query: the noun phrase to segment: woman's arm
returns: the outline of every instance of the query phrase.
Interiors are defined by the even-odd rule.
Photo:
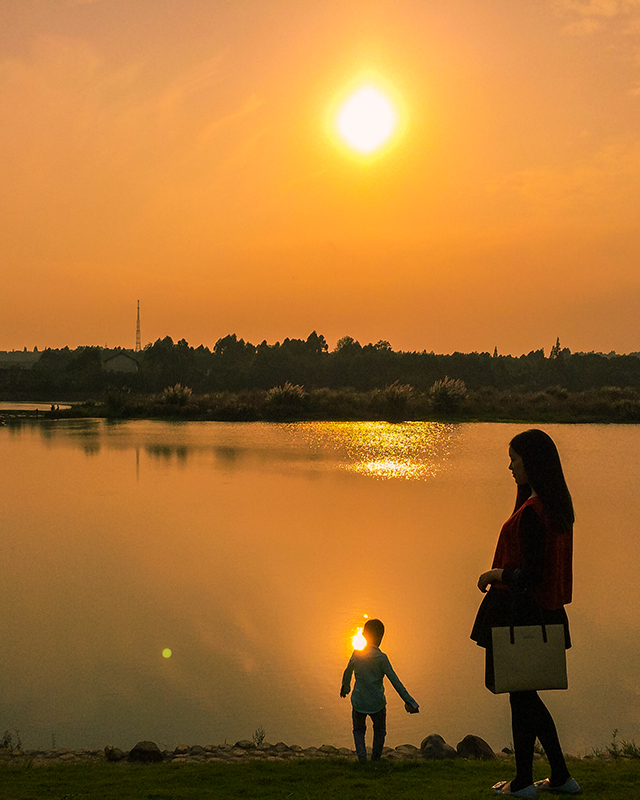
[[[531,592],[542,582],[544,570],[544,559],[546,528],[542,520],[533,508],[528,507],[523,510],[520,522],[520,532],[523,560],[523,566],[519,568],[504,568],[502,580],[515,594],[523,595]]]
[[[527,507],[523,511],[520,521],[520,534],[522,547],[523,565],[520,569],[508,565],[503,569],[492,569],[481,574],[478,580],[478,588],[485,593],[492,583],[503,583],[515,593],[520,594],[525,594],[536,588],[541,582],[543,578],[545,539],[546,531],[544,523],[533,508]]]
[[[478,587],[482,593],[486,592],[490,584],[502,582],[504,569],[491,569],[489,571],[482,573],[478,580]]]

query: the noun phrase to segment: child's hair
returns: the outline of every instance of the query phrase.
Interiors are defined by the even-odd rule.
[[[363,630],[363,635],[367,642],[376,646],[379,646],[382,640],[385,631],[384,624],[378,619],[369,619],[365,624]]]

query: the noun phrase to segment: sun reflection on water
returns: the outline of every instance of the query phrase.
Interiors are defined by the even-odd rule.
[[[308,433],[318,447],[332,447],[342,456],[340,467],[347,471],[380,479],[422,480],[434,477],[443,470],[457,437],[458,425],[429,422],[410,422],[398,424],[383,422],[327,422],[308,424]]]

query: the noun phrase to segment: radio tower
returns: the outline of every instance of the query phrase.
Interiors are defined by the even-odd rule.
[[[140,321],[140,304],[138,299],[137,304],[137,314],[136,335],[135,352],[141,352],[141,344]]]

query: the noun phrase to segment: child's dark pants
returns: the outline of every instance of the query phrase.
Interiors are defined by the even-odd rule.
[[[359,760],[367,760],[366,747],[365,743],[366,723],[367,716],[371,717],[373,725],[373,742],[371,756],[371,760],[380,760],[386,736],[386,706],[379,711],[372,714],[367,714],[359,712],[352,708],[353,731],[356,753]]]

